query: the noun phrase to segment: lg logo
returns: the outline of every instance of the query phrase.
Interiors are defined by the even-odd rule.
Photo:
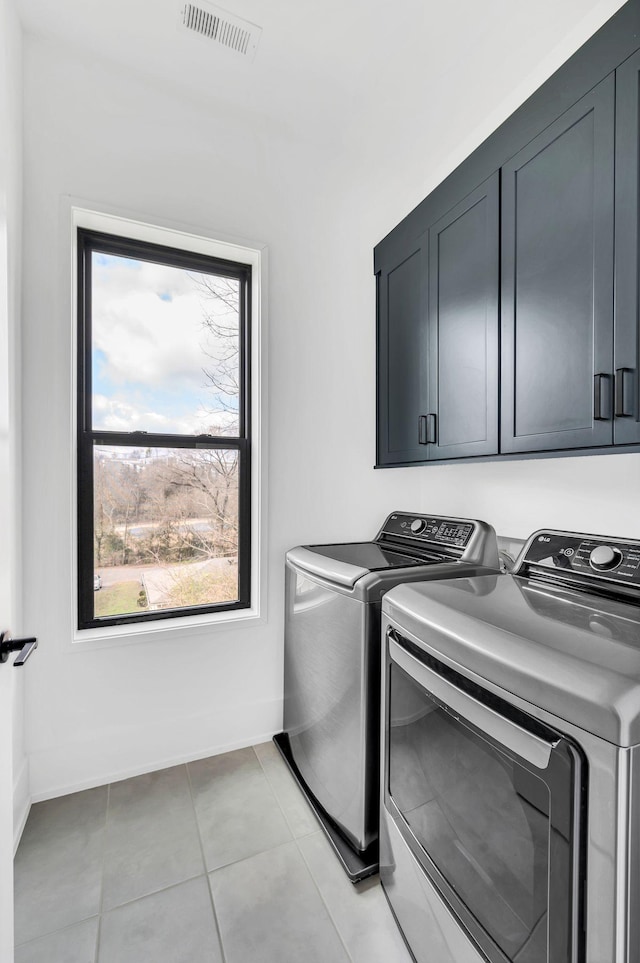
[[[544,536],[543,535],[538,538],[539,543],[540,542],[549,542],[551,541],[550,537]]]

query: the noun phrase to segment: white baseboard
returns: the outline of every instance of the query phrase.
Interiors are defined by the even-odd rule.
[[[29,789],[29,765],[28,760],[25,756],[14,784],[13,801],[13,808],[14,818],[13,822],[14,830],[14,856],[17,849],[28,817],[32,802]]]
[[[180,754],[179,756],[161,757],[141,765],[102,774],[98,777],[59,785],[45,791],[34,793],[29,802],[34,803],[115,782],[147,773],[198,760],[269,741],[278,730],[272,730],[247,738],[222,745],[213,746],[193,753]],[[25,821],[29,810],[27,806]]]

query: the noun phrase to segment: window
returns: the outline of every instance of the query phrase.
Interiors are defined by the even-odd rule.
[[[251,568],[250,401],[251,265],[80,227],[77,234],[78,266],[78,590],[79,629],[250,607]]]

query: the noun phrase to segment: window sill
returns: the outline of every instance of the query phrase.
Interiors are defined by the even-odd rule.
[[[195,638],[260,623],[265,624],[266,620],[255,607],[247,609],[208,614],[200,616],[177,617],[145,623],[106,626],[79,630],[75,629],[71,645],[73,651],[87,651],[99,648],[150,642],[172,641],[176,635],[184,637]]]

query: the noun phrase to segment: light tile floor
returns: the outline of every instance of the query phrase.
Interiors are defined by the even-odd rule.
[[[273,743],[259,745],[33,805],[15,860],[16,963],[302,963],[407,963],[411,961],[376,877],[354,886],[349,882]]]

